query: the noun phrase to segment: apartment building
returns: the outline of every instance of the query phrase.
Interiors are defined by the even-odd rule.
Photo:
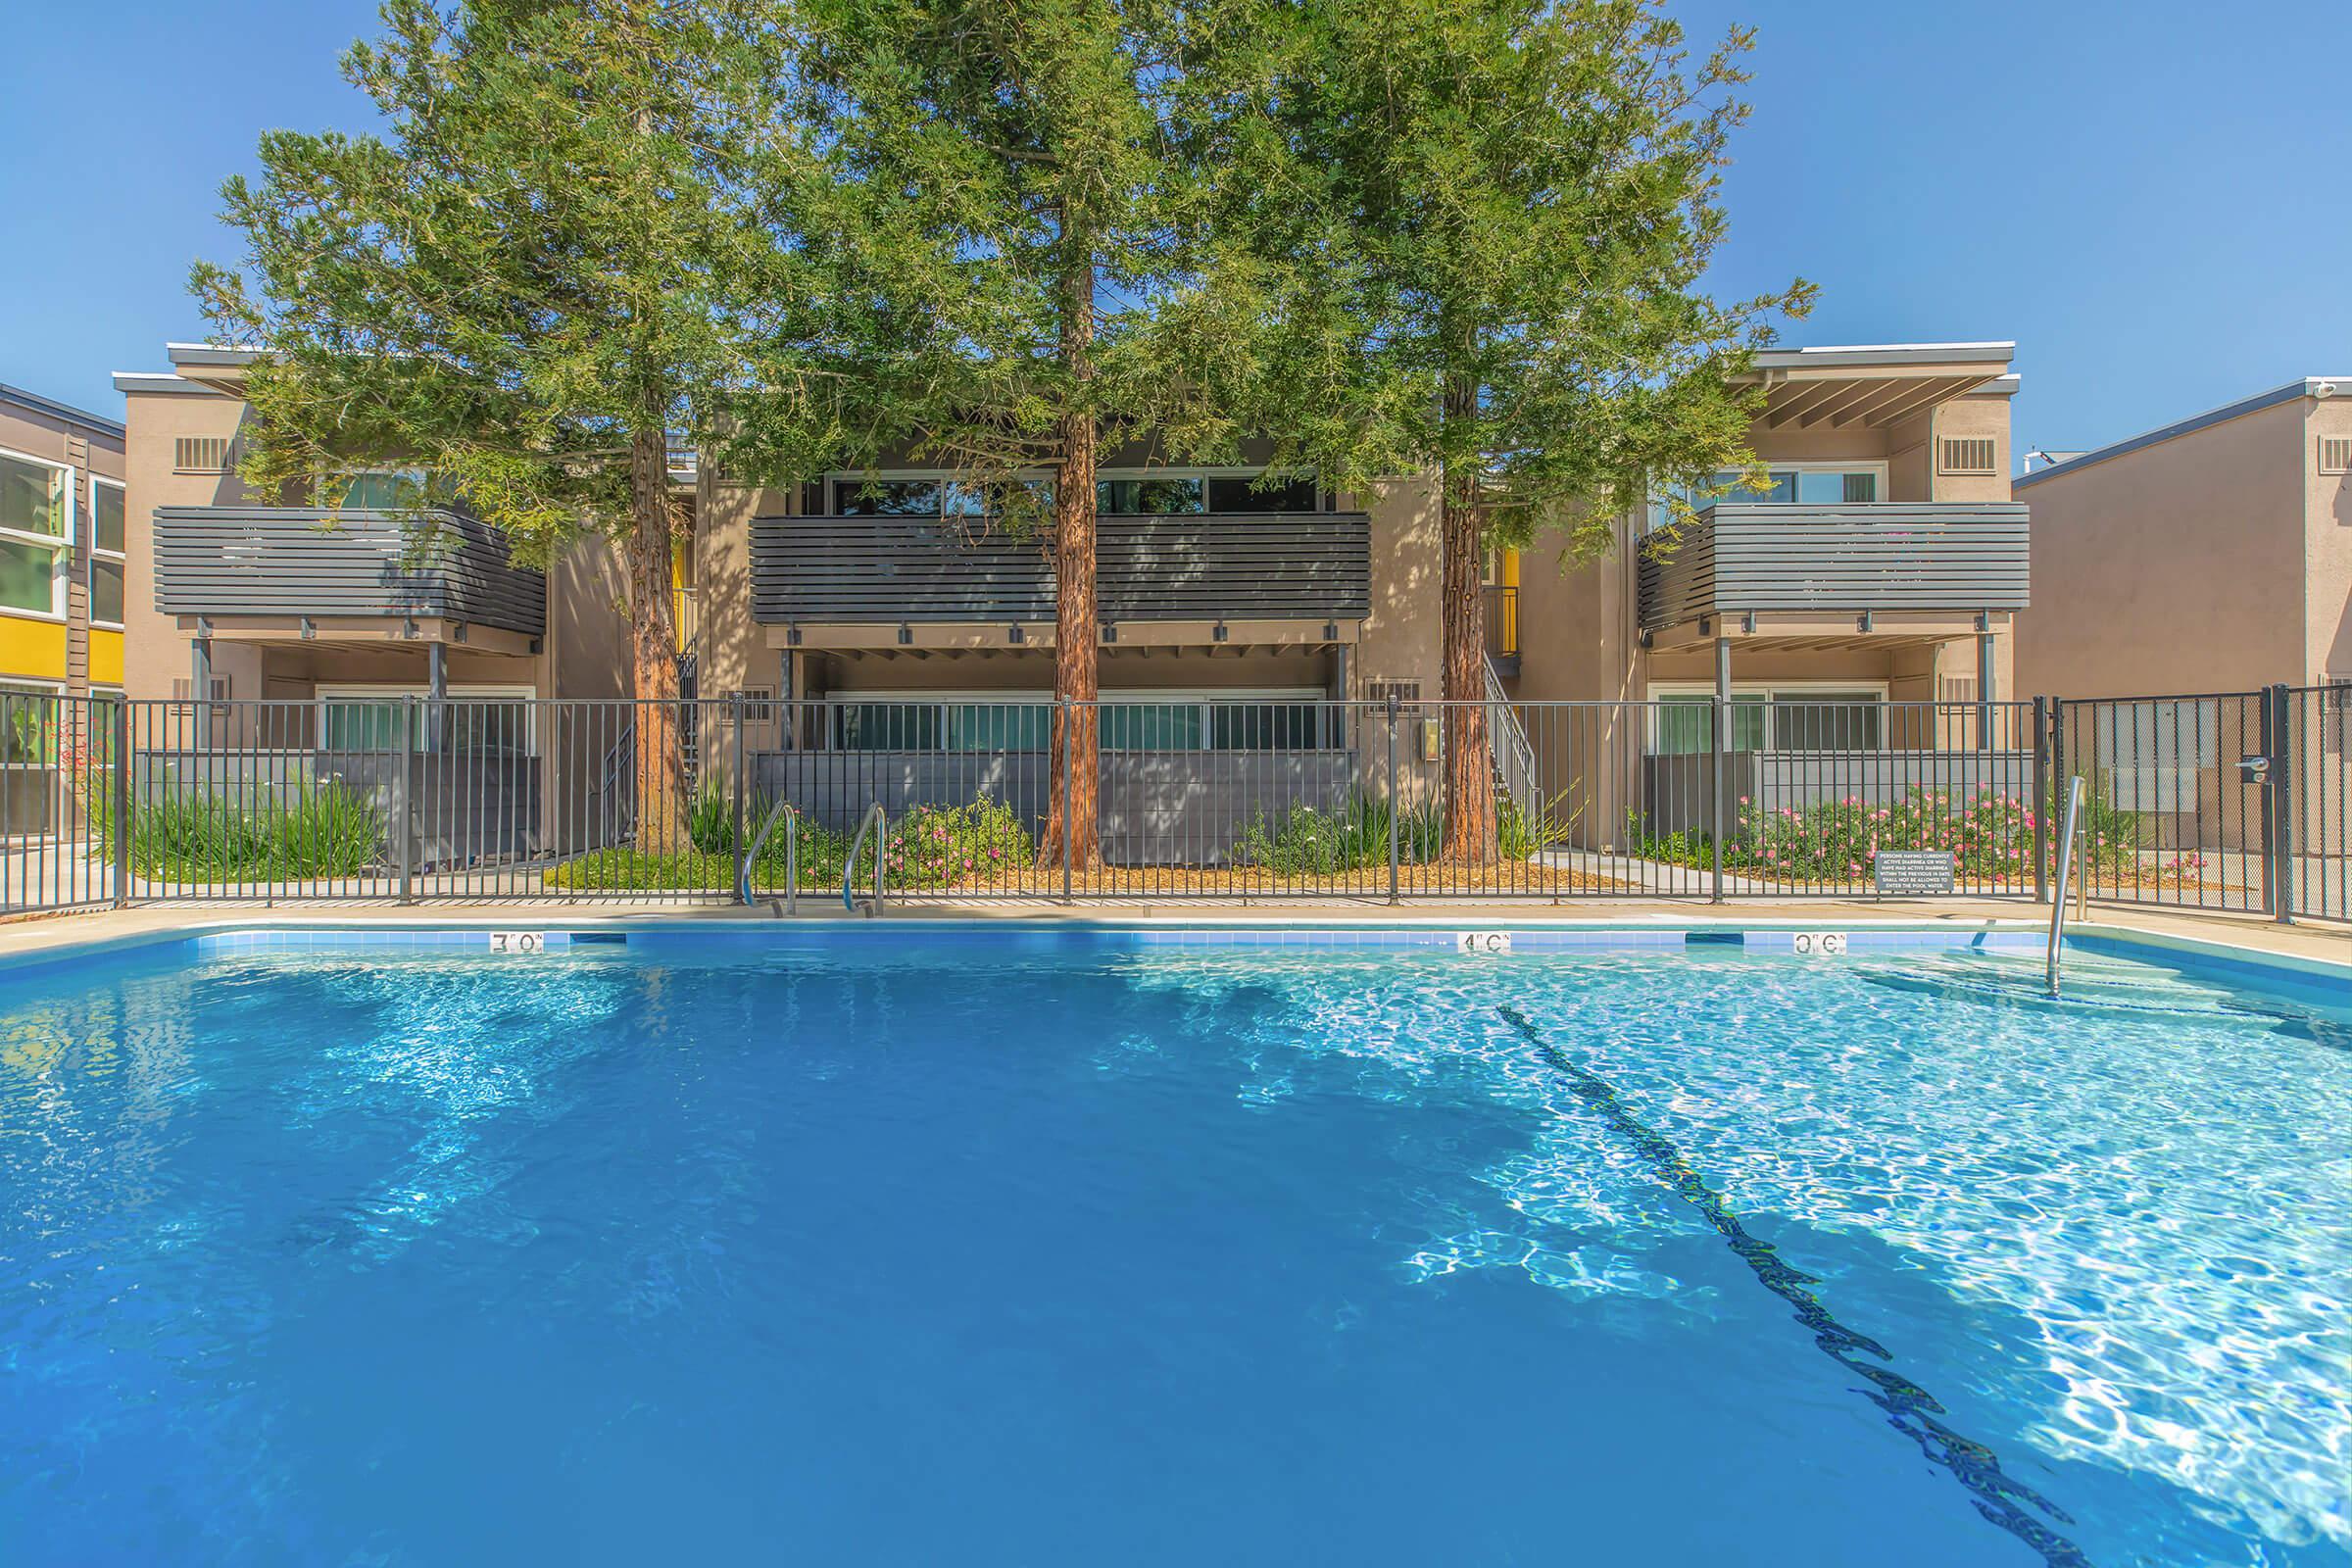
[[[2029,605],[2029,509],[2012,498],[2009,402],[2018,388],[2009,342],[1806,348],[1760,353],[1750,373],[1763,398],[1748,436],[1770,483],[1753,491],[1727,473],[1691,500],[1696,519],[1677,525],[1663,501],[1618,520],[1609,556],[1565,571],[1540,553],[1499,564],[1490,644],[1506,635],[1504,686],[1522,701],[1611,701],[1630,705],[1598,724],[1610,746],[1641,762],[1588,813],[1605,823],[1639,808],[1663,825],[1705,826],[1712,797],[1707,772],[1687,763],[1711,748],[1712,706],[1719,694],[1730,703],[1731,788],[1737,795],[1808,802],[1873,783],[1969,786],[1973,776],[1943,758],[1954,750],[2006,753],[2031,744],[2000,703],[2016,695],[2014,619]],[[1639,735],[1606,733],[1616,724],[1639,724]]]
[[[0,385],[0,692],[78,696],[121,691],[123,683],[126,538],[124,424],[12,386]]]
[[[322,744],[387,722],[388,706],[407,696],[612,697],[627,695],[626,627],[618,572],[608,549],[584,545],[545,572],[514,563],[498,532],[453,512],[407,519],[385,509],[396,478],[387,472],[379,499],[363,478],[335,514],[311,496],[258,496],[237,475],[241,432],[251,416],[241,389],[251,351],[193,344],[169,344],[170,371],[117,373],[126,404],[128,692],[135,698],[300,703],[340,697]],[[437,548],[419,557],[413,534],[420,526],[438,534]]]
[[[2036,603],[2018,625],[2018,675],[2027,690],[2051,693],[2147,696],[2242,691],[2277,682],[2307,686],[2352,681],[2352,376],[2307,376],[2027,473],[2016,485],[2034,510],[2032,562]]]

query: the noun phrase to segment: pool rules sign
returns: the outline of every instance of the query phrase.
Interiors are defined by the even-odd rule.
[[[1953,857],[1946,851],[1881,851],[1874,858],[1875,890],[1879,896],[1907,896],[1951,895],[1955,891]]]

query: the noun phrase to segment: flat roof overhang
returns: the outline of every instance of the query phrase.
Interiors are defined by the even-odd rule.
[[[1649,632],[1646,645],[1652,652],[1678,652],[1710,648],[1719,637],[1732,641],[1736,650],[1781,652],[1870,650],[1941,644],[2009,628],[2012,612],[1901,612],[1838,614],[1816,611],[1785,612],[1728,612],[1683,621]]]
[[[423,649],[433,643],[487,655],[529,658],[539,654],[541,640],[528,634],[435,616],[180,615],[174,617],[178,630],[188,637],[268,647],[381,649],[391,645]]]
[[[1766,400],[1756,421],[1765,428],[1809,427],[1884,427],[1911,418],[1952,398],[1979,393],[2006,395],[2016,390],[2016,378],[2007,373],[2015,346],[2007,343],[1898,345],[1768,351],[1758,355],[1745,382],[1763,387]]]
[[[828,622],[763,623],[761,630],[767,648],[811,651],[869,651],[895,655],[924,656],[951,653],[1003,653],[1054,648],[1056,628],[1053,621],[983,622],[910,621],[903,622]],[[1358,641],[1361,623],[1352,619],[1123,619],[1103,622],[1102,648],[1166,650],[1199,653],[1238,652],[1246,648],[1298,648],[1346,645]]]

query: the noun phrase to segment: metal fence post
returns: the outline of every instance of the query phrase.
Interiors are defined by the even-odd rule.
[[[2263,687],[2254,694],[2258,711],[2258,745],[2266,764],[2259,793],[2259,830],[2263,875],[2263,911],[2282,921],[2286,918],[2278,885],[2280,865],[2278,850],[2278,817],[2275,780],[2280,768],[2280,740],[2276,723],[2278,709],[2274,700],[2274,688]]]
[[[1062,752],[1059,809],[1061,825],[1062,874],[1062,902],[1066,906],[1072,903],[1072,848],[1074,837],[1074,735],[1075,715],[1072,704],[1066,699],[1061,703]]]
[[[416,750],[417,700],[414,693],[403,697],[401,762],[396,795],[399,838],[399,902],[404,905],[414,904],[416,853],[413,785],[417,757]]]
[[[1393,906],[1399,903],[1399,865],[1398,819],[1402,808],[1398,791],[1396,743],[1399,717],[1399,698],[1393,685],[1387,696],[1388,862],[1388,903]]]
[[[2049,815],[2051,804],[2050,746],[2050,702],[2045,696],[2036,696],[2033,703],[2033,767],[2032,799],[2034,817],[2034,899],[2037,904],[2047,902],[2049,891]]]
[[[1728,642],[1717,641],[1718,673],[1715,699],[1711,705],[1711,767],[1710,837],[1711,904],[1724,903],[1724,843],[1726,831],[1725,803],[1728,780],[1727,747],[1731,706],[1724,693],[1725,683],[1724,668],[1728,656]]]
[[[2275,921],[2281,924],[2293,924],[2295,910],[2293,854],[2292,778],[2299,760],[2294,743],[2290,690],[2286,683],[2276,683],[2265,692],[2266,725],[2272,737],[2265,750],[2271,763],[2265,771],[2264,793],[2270,829],[2269,848],[2272,869],[2266,880],[2277,888],[2272,903]]]
[[[114,907],[120,908],[127,906],[131,864],[130,752],[131,729],[128,698],[117,700],[114,731],[113,834]]]
[[[746,795],[744,724],[745,715],[743,692],[736,690],[730,694],[729,706],[733,739],[733,794],[731,850],[739,865],[746,847]]]

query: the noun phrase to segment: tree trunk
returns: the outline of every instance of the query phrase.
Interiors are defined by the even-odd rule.
[[[1041,858],[1049,867],[1062,860],[1067,834],[1069,862],[1076,871],[1092,871],[1100,868],[1099,634],[1097,605],[1097,419],[1087,396],[1094,373],[1090,352],[1094,329],[1094,279],[1091,257],[1082,254],[1065,276],[1058,350],[1078,384],[1060,422],[1061,459],[1055,475],[1054,557],[1056,576],[1055,714],[1052,738],[1052,804]]]
[[[1453,863],[1484,867],[1497,857],[1495,782],[1485,701],[1484,539],[1476,477],[1447,463],[1442,480],[1442,653],[1445,749],[1444,781],[1446,799],[1445,858]],[[1474,417],[1470,391],[1458,380],[1449,380],[1446,395],[1447,423]]]
[[[634,696],[633,722],[636,786],[636,847],[641,851],[671,853],[683,842],[685,788],[679,705],[679,673],[672,579],[672,555],[676,529],[675,509],[667,487],[666,431],[662,419],[654,415],[631,437],[631,526],[623,554],[627,569]]]

